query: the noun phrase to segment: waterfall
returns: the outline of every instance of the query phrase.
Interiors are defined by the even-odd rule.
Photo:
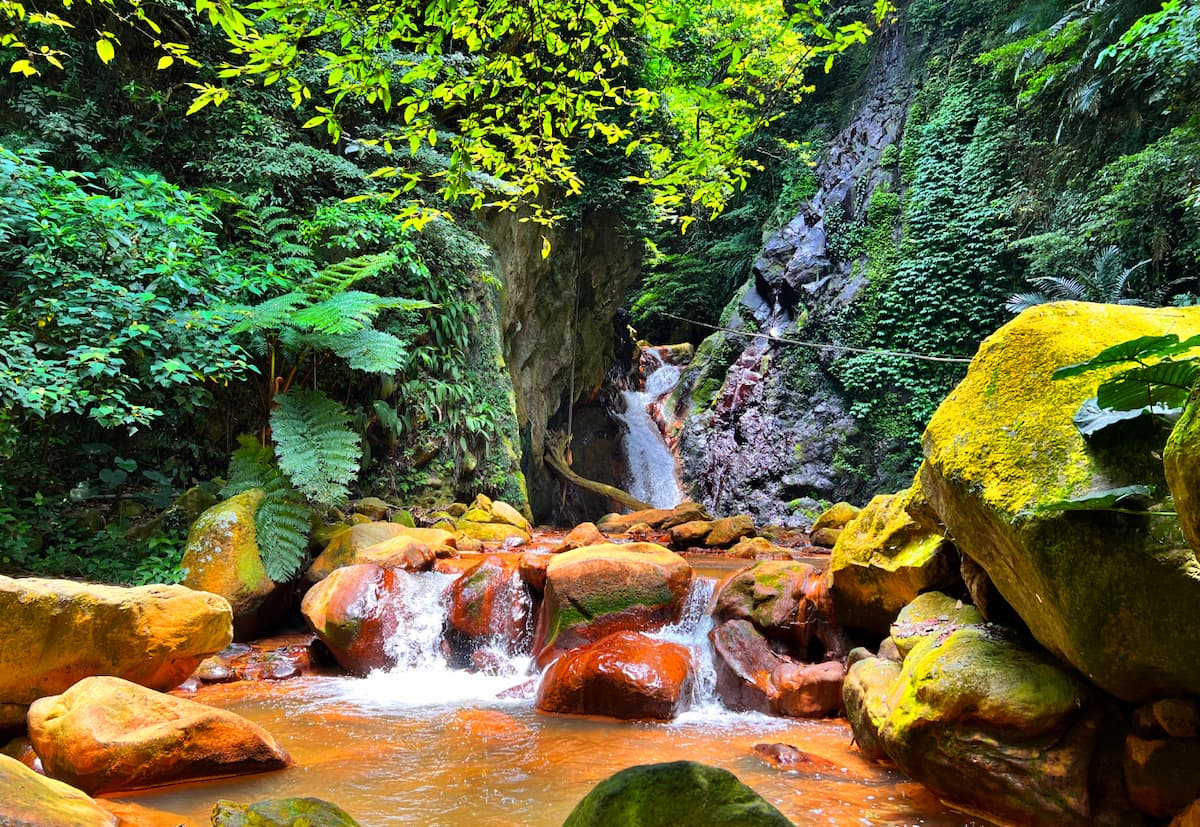
[[[627,489],[632,496],[657,508],[671,508],[679,504],[685,497],[677,478],[675,457],[667,445],[657,424],[650,413],[650,406],[661,404],[662,399],[674,389],[681,372],[679,367],[665,364],[656,351],[648,350],[644,352],[656,366],[646,377],[644,391],[625,391],[621,394],[625,409],[617,417],[624,426],[623,445],[628,465]]]
[[[709,633],[714,626],[710,608],[717,581],[713,578],[694,576],[685,599],[680,618],[676,623],[667,626],[649,636],[686,646],[691,654],[694,672],[694,679],[687,709],[692,715],[704,717],[728,712],[716,695],[716,673]]]

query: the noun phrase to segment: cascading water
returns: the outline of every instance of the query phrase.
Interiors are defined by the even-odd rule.
[[[691,654],[694,672],[694,677],[687,710],[679,719],[685,723],[730,714],[716,695],[716,673],[709,633],[714,628],[710,609],[717,581],[713,578],[695,576],[692,581],[678,621],[650,635],[657,638],[686,646]]]
[[[644,391],[627,390],[621,394],[625,409],[616,416],[624,425],[623,445],[628,465],[627,490],[632,496],[657,508],[671,508],[679,504],[685,497],[677,478],[675,457],[667,445],[657,424],[650,413],[651,406],[661,404],[662,399],[673,390],[680,377],[680,367],[666,364],[655,350],[646,350],[645,354],[655,367],[646,375]]]

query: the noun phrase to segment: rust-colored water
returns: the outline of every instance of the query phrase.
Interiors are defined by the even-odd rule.
[[[292,753],[297,765],[285,771],[138,794],[131,799],[152,809],[177,815],[181,824],[206,825],[213,803],[220,798],[248,802],[272,797],[313,795],[337,802],[365,825],[559,825],[586,791],[619,769],[637,764],[688,759],[728,768],[800,825],[964,825],[971,821],[940,806],[927,792],[898,773],[864,762],[853,747],[845,721],[806,721],[726,714],[684,718],[671,724],[630,723],[546,716],[535,713],[529,701],[412,706],[392,704],[385,685],[348,678],[307,677],[279,683],[237,683],[204,687],[193,695],[197,700],[237,712],[266,727]],[[761,743],[786,742],[815,757],[814,769],[789,771],[770,767],[752,748]]]

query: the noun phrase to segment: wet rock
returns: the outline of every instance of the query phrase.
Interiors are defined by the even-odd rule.
[[[810,530],[813,534],[824,529],[837,531],[842,529],[859,516],[861,508],[843,501],[833,505],[820,514],[813,523]]]
[[[866,659],[855,664],[848,675],[844,694],[848,717],[863,751],[874,758],[886,753],[896,766],[950,802],[1001,821],[1032,824],[1113,825],[1138,824],[1143,821],[1124,795],[1123,785],[1106,770],[1111,763],[1106,744],[1120,713],[1103,702],[1084,681],[1043,652],[1025,648],[1015,635],[997,626],[968,626],[919,641],[900,666],[883,659]]]
[[[891,626],[889,639],[902,659],[922,640],[947,634],[951,631],[968,626],[981,626],[984,622],[983,617],[975,607],[939,592],[928,592],[917,597],[902,609]]]
[[[636,766],[621,771],[598,784],[576,807],[567,818],[562,827],[609,827],[613,825],[639,825],[643,827],[676,827],[687,824],[715,827],[746,827],[791,827],[791,822],[768,802],[726,770],[688,761]]]
[[[226,800],[219,800],[213,808],[212,819],[213,827],[321,827],[358,827],[359,823],[336,804],[312,797],[269,800],[245,805]]]
[[[522,579],[530,588],[536,596],[541,597],[544,593],[548,566],[551,559],[550,555],[530,552],[521,555],[519,562],[519,572]]]
[[[836,713],[842,706],[842,682],[846,669],[838,660],[815,664],[804,664],[774,650],[766,639],[747,620],[729,620],[715,627],[710,634],[717,677],[716,692],[725,705],[736,710],[753,710],[773,715],[787,715],[797,717],[822,717]]]
[[[265,680],[285,680],[309,673],[318,658],[314,651],[314,639],[312,635],[293,635],[280,638],[257,641],[253,646],[236,644],[207,659],[198,668],[192,677],[203,683],[220,683],[238,680],[258,681]]]
[[[912,503],[923,498],[919,486],[915,485],[904,493],[876,496],[842,532],[833,550],[828,571],[836,616],[841,624],[884,634],[899,611],[923,591],[948,587],[957,582],[957,560],[953,558],[943,535],[928,530],[908,513]]]
[[[695,520],[670,528],[671,546],[677,549],[686,549],[706,546],[706,538],[707,538],[713,525],[712,521],[706,520]]]
[[[742,619],[751,621],[759,631],[768,637],[786,643],[793,654],[803,660],[839,659],[844,657],[848,648],[844,633],[832,620],[832,604],[823,574],[808,564],[792,561],[762,561],[729,576],[720,585],[714,600],[713,617],[719,621]]]
[[[0,823],[17,827],[118,827],[117,818],[101,807],[90,797],[81,791],[62,782],[45,777],[6,755],[0,755],[0,800],[3,811],[0,815]]]
[[[1134,804],[1145,813],[1161,818],[1169,818],[1177,814],[1200,796],[1200,740],[1168,738],[1146,739],[1130,734],[1125,741],[1124,766],[1125,781]]]
[[[457,534],[484,543],[499,543],[510,547],[528,544],[532,538],[528,532],[506,523],[476,522],[464,518],[459,520],[455,524]]]
[[[254,516],[265,494],[261,489],[251,489],[207,509],[191,526],[180,567],[187,572],[182,584],[192,589],[214,593],[228,600],[233,610],[234,635],[236,639],[246,639],[261,634],[281,619],[295,598],[268,577],[257,544]]]
[[[836,544],[843,531],[842,528],[821,528],[812,530],[811,537],[812,543],[820,548],[832,549]]]
[[[489,556],[459,577],[450,588],[449,624],[457,633],[456,642],[467,651],[485,643],[496,646],[510,654],[528,650],[532,633],[531,623],[532,599],[519,574],[519,562],[513,559]]]
[[[727,548],[734,545],[737,541],[745,537],[753,536],[756,532],[752,516],[746,515],[737,515],[730,517],[722,518],[713,521],[709,532],[705,540],[707,546],[715,548]]]
[[[372,521],[379,521],[386,520],[393,507],[385,501],[376,497],[366,497],[355,502],[353,507],[354,513],[363,515]]]
[[[590,546],[553,556],[547,568],[545,595],[539,614],[535,648],[543,664],[558,651],[570,649],[599,639],[617,631],[650,631],[677,620],[692,577],[691,566],[680,556],[652,542]]]
[[[679,644],[654,639],[636,632],[617,632],[585,646],[566,652],[547,669],[538,691],[536,706],[539,711],[563,714],[602,715],[616,718],[670,720],[685,708],[693,680],[691,656],[687,648]]]
[[[760,743],[753,746],[754,751],[767,763],[780,769],[827,773],[840,771],[841,765],[817,755],[805,752],[789,744],[781,743]]]
[[[47,774],[92,794],[140,789],[189,780],[268,771],[290,766],[290,758],[265,730],[241,716],[185,699],[163,694],[115,677],[88,677],[60,695],[40,699],[29,708],[29,734]]]
[[[1200,827],[1200,800],[1199,798],[1177,815],[1170,823],[1169,827]]]
[[[743,559],[757,559],[761,558],[790,559],[790,554],[788,549],[774,544],[763,537],[744,537],[726,551],[728,556]]]
[[[1135,422],[1116,439],[1086,441],[1071,419],[1107,374],[1100,372],[1059,380],[1051,379],[1056,368],[1087,360],[1106,347],[1137,337],[1171,331],[1183,338],[1200,333],[1200,308],[1147,308],[1062,301],[1029,309],[983,342],[964,379],[939,407],[923,437],[926,462],[919,476],[930,502],[965,555],[977,562],[1042,645],[1109,693],[1128,701],[1200,693],[1200,637],[1195,634],[1194,607],[1200,604],[1200,569],[1174,518],[1100,512],[1064,512],[1042,508],[1069,498],[1134,483],[1162,484],[1162,464],[1153,454],[1161,447],[1153,428],[1140,429]]]
[[[322,553],[313,561],[305,576],[308,581],[315,582],[325,578],[338,567],[368,563],[379,565],[392,564],[384,567],[427,568],[433,563],[427,563],[429,550],[438,557],[451,555],[456,552],[457,543],[452,532],[434,528],[411,528],[397,523],[372,521],[355,525],[336,533],[330,540]]]
[[[0,617],[4,618],[4,633],[0,638],[0,704],[28,704],[40,697],[61,692],[83,677],[100,674],[116,675],[155,689],[170,689],[185,680],[205,658],[223,649],[232,638],[232,612],[227,601],[216,595],[179,586],[116,587],[38,578],[14,579],[0,576]]]
[[[514,506],[502,501],[494,500],[480,493],[460,517],[471,522],[506,524],[516,528],[527,534],[533,530],[529,521]]]
[[[1133,716],[1133,727],[1135,734],[1151,738],[1164,735],[1176,738],[1191,739],[1200,738],[1200,702],[1192,698],[1170,698],[1156,701],[1144,705],[1135,710]]]
[[[551,549],[551,553],[560,553],[591,545],[605,544],[607,540],[594,523],[584,522],[574,527],[563,539],[560,543]]]
[[[406,573],[369,564],[340,567],[311,588],[303,598],[301,611],[306,621],[344,669],[356,675],[365,675],[373,670],[390,668],[396,664],[397,657],[388,644],[400,626],[409,621],[405,600],[409,584]]]
[[[603,517],[597,522],[597,529],[605,534],[630,532],[633,526],[644,524],[655,530],[667,530],[687,522],[698,521],[711,521],[712,517],[703,506],[691,501],[686,501],[671,509],[651,509],[636,511],[629,514],[610,514]]]

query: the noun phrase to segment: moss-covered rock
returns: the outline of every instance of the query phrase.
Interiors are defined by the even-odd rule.
[[[983,625],[984,619],[975,607],[940,592],[928,592],[918,596],[900,612],[890,628],[890,639],[903,659],[921,640],[945,634],[962,627]]]
[[[1200,565],[1173,518],[1098,512],[1059,512],[1045,508],[1065,499],[1135,483],[1163,483],[1155,434],[1132,423],[1115,440],[1098,434],[1089,444],[1071,421],[1083,401],[1094,395],[1104,371],[1053,381],[1056,368],[1089,359],[1104,348],[1138,336],[1171,332],[1183,338],[1200,333],[1200,308],[1149,308],[1081,303],[1057,303],[1029,309],[983,342],[963,381],[940,406],[923,436],[926,461],[919,476],[926,494],[963,555],[976,561],[1041,644],[1107,691],[1125,700],[1200,693],[1200,636],[1195,635],[1195,607],[1200,604]]]
[[[1163,452],[1165,477],[1171,491],[1182,531],[1194,552],[1200,557],[1200,385],[1192,393],[1182,415],[1173,428]]]
[[[464,518],[455,522],[456,534],[485,543],[498,543],[513,546],[529,544],[531,537],[528,532],[507,523],[497,522],[478,522]]]
[[[764,560],[730,575],[719,586],[714,600],[713,615],[717,621],[747,619],[767,637],[788,644],[792,653],[801,660],[841,659],[848,649],[843,632],[833,623],[831,601],[822,574],[811,565],[795,561]]]
[[[44,777],[13,758],[0,754],[0,809],[0,824],[16,827],[117,827],[118,819],[102,808],[83,792],[60,781]]]
[[[889,701],[892,690],[901,672],[901,663],[884,658],[866,658],[850,664],[843,686],[843,704],[857,743],[864,755],[871,760],[881,760],[888,756],[879,739],[879,730],[890,711]]]
[[[405,548],[411,544],[426,548],[436,556],[453,555],[457,545],[454,532],[437,528],[411,528],[399,523],[372,521],[351,526],[336,533],[329,541],[324,550],[313,562],[304,577],[312,583],[323,579],[339,567],[370,563],[384,566],[392,559],[397,567],[419,569],[428,566],[411,564],[417,559]]]
[[[235,638],[244,639],[262,632],[283,609],[278,598],[272,599],[279,586],[268,576],[257,545],[254,516],[266,493],[260,489],[251,489],[206,509],[191,526],[180,566],[186,573],[183,586],[220,595],[228,600],[233,610]]]
[[[835,530],[843,529],[859,515],[861,508],[843,501],[834,504],[819,515],[812,524],[811,529],[813,533],[824,529]]]
[[[924,497],[918,484],[911,488],[898,494],[876,496],[842,531],[834,547],[827,572],[837,620],[841,624],[883,634],[901,609],[923,591],[948,587],[958,580],[946,538],[914,519],[909,510]]]
[[[316,798],[306,797],[268,800],[246,805],[226,800],[218,801],[214,806],[211,819],[213,827],[299,827],[358,827],[358,822],[336,804]]]
[[[772,805],[727,770],[687,761],[635,766],[621,771],[598,784],[576,807],[567,818],[562,827],[609,827],[613,825],[638,825],[642,827],[677,827],[684,824],[712,827],[791,827],[791,822]]]

